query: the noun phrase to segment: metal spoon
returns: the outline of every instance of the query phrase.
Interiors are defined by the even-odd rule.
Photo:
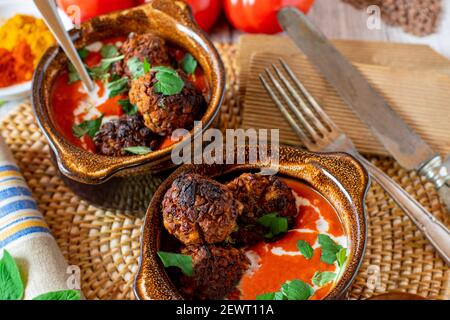
[[[44,18],[44,19],[50,30],[53,34],[80,76],[81,79],[88,92],[92,92],[94,90],[95,86],[86,69],[69,35],[65,29],[61,20],[57,12],[57,9],[54,1],[50,0],[33,0],[36,6]]]

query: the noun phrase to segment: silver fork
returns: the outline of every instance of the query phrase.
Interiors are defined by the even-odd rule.
[[[350,154],[364,165],[373,179],[381,185],[384,189],[416,225],[446,262],[450,265],[450,231],[421,205],[387,175],[358,153],[353,143],[336,125],[323,110],[285,62],[280,60],[283,71],[273,63],[273,72],[266,68],[266,78],[262,73],[259,77],[265,89],[304,144],[310,150],[316,152],[345,152]],[[293,117],[288,109],[292,111]]]

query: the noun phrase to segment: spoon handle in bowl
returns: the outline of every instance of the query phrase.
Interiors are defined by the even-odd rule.
[[[61,20],[58,14],[55,2],[51,0],[33,0],[36,6],[44,18],[45,21],[49,28],[61,46],[78,73],[87,90],[90,92],[94,90],[94,84],[87,71],[69,35],[65,29]]]

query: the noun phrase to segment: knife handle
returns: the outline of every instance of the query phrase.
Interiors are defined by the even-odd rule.
[[[450,156],[448,156],[443,162],[441,156],[436,156],[431,160],[424,165],[419,171],[420,174],[424,176],[429,180],[433,182],[438,190],[440,198],[443,201],[447,208],[447,212],[450,212]]]
[[[398,205],[409,217],[422,232],[448,265],[450,265],[450,230],[439,221],[432,215],[417,201],[413,198],[386,174],[360,155],[356,154],[357,159],[364,164],[368,171],[375,181],[381,185],[384,189]]]

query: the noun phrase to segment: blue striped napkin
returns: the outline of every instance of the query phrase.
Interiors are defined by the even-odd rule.
[[[30,299],[41,294],[56,291],[71,289],[79,289],[79,279],[74,282],[74,276],[79,278],[79,273],[74,275],[73,270],[77,270],[76,265],[69,268],[43,216],[39,211],[38,207],[25,180],[16,164],[8,147],[0,135],[0,257],[4,256],[2,251],[7,250],[18,264],[25,284],[25,290],[24,299]]]

